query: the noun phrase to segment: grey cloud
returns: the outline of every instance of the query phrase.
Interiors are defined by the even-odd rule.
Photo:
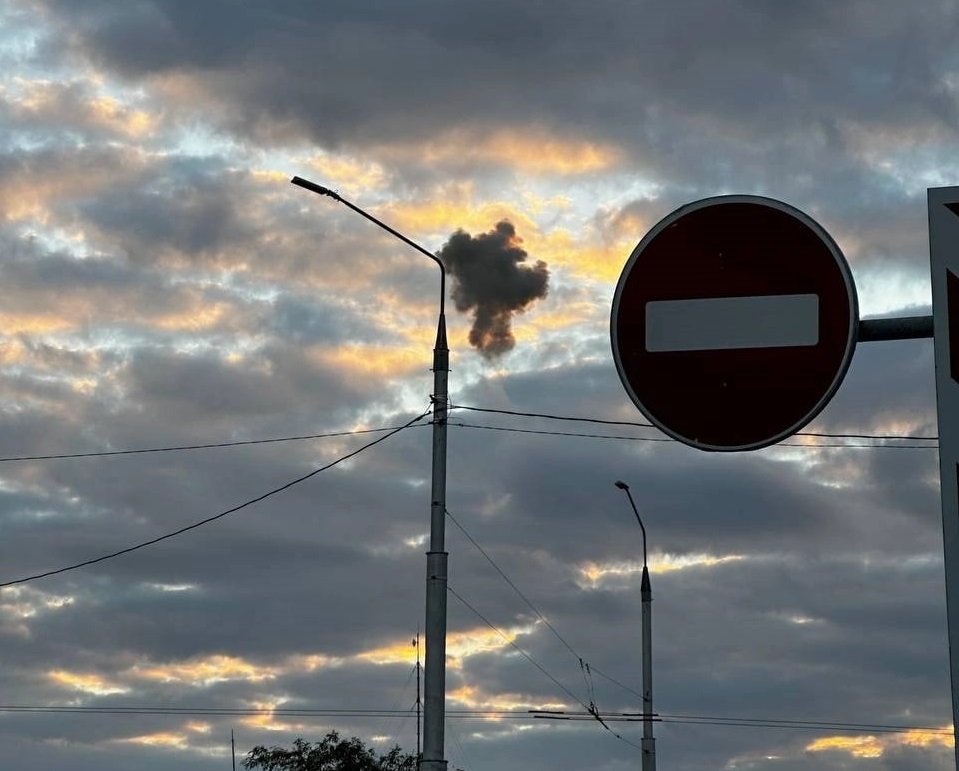
[[[432,134],[442,125],[479,125],[503,119],[585,126],[619,136],[651,136],[668,129],[655,118],[677,112],[685,132],[707,119],[728,136],[785,129],[790,137],[850,114],[867,121],[906,125],[920,121],[948,128],[955,117],[955,107],[941,83],[950,68],[948,40],[956,19],[940,7],[907,12],[895,3],[804,6],[802,14],[748,2],[719,7],[690,1],[664,8],[611,1],[592,5],[588,12],[572,3],[525,9],[461,3],[455,9],[425,1],[399,12],[387,6],[359,9],[281,5],[268,10],[228,4],[202,12],[178,0],[158,1],[120,10],[97,3],[47,2],[58,20],[80,26],[74,38],[86,55],[133,77],[174,70],[190,73],[229,102],[238,126],[249,130],[265,121],[292,122],[323,145],[365,137]],[[353,88],[356,72],[380,72],[361,92]],[[479,79],[496,87],[464,90],[460,84]],[[284,74],[305,71],[319,73],[307,83]],[[571,86],[582,94],[573,106],[567,98]]]
[[[248,181],[243,176],[220,169],[189,169],[180,163],[151,168],[147,177],[139,179],[136,187],[119,186],[106,189],[94,199],[81,202],[77,212],[83,220],[99,230],[112,242],[122,247],[131,262],[143,265],[157,265],[164,252],[170,250],[194,257],[216,258],[221,250],[232,246],[238,248],[252,240],[255,232],[240,213],[240,197],[237,192]]]

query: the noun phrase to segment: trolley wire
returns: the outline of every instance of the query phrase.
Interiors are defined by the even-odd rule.
[[[515,643],[512,639],[496,626],[452,588],[448,583],[447,586],[448,591],[500,636],[512,647],[516,650],[577,703],[584,708],[591,717],[602,725],[604,729],[614,737],[642,752],[642,747],[612,730],[594,704],[587,705],[568,688],[552,675],[527,652]]]
[[[352,709],[246,707],[242,708],[214,707],[93,706],[73,705],[0,705],[0,714],[73,714],[80,715],[143,716],[236,717],[269,715],[307,718],[311,717],[365,719],[408,716],[411,710],[358,708]],[[898,734],[917,733],[938,736],[952,736],[952,728],[945,727],[893,724],[877,724],[765,718],[727,717],[707,715],[657,713],[657,722],[679,724],[831,731]],[[446,710],[448,719],[509,720],[557,719],[595,721],[592,711],[538,710]],[[598,712],[602,719],[608,722],[641,722],[641,714],[628,712]]]

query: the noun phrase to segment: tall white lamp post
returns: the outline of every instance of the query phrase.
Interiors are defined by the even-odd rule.
[[[420,768],[424,771],[445,771],[448,762],[444,759],[445,722],[445,686],[448,555],[445,548],[446,476],[449,355],[445,319],[445,267],[438,257],[328,188],[296,176],[290,182],[305,189],[338,201],[431,259],[439,266],[441,274],[439,313],[433,356],[434,387],[431,397],[433,410],[431,512],[430,548],[427,554],[424,691],[423,752]]]
[[[655,741],[653,735],[652,665],[651,648],[651,588],[647,560],[646,530],[630,492],[629,486],[625,482],[617,481],[614,485],[626,493],[643,535],[643,567],[641,583],[641,607],[643,644],[642,651],[643,737],[641,741],[642,771],[655,771]]]

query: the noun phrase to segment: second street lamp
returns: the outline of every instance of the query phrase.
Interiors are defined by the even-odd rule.
[[[446,477],[449,354],[445,320],[445,267],[438,257],[328,188],[296,176],[291,179],[292,184],[338,201],[434,261],[441,270],[440,300],[436,339],[433,351],[434,388],[432,396],[433,422],[430,549],[427,553],[424,692],[423,755],[419,768],[423,771],[445,771],[447,763],[444,758],[445,722],[445,685],[448,555],[445,548]]]
[[[642,759],[642,771],[655,771],[655,743],[653,732],[652,671],[651,646],[651,588],[647,560],[647,547],[646,530],[633,499],[628,484],[617,480],[614,485],[626,493],[642,532],[643,540],[643,566],[641,583],[642,647],[642,689],[643,711],[643,737],[641,741]]]

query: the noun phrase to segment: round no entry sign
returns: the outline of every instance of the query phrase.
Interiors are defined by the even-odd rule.
[[[849,268],[837,245],[820,225],[800,211],[779,201],[756,196],[734,195],[706,199],[681,207],[658,223],[634,249],[620,277],[612,304],[611,325],[612,350],[619,374],[630,397],[648,419],[672,437],[700,449],[729,451],[757,449],[778,442],[802,428],[825,406],[842,381],[855,349],[858,314],[856,291]]]

